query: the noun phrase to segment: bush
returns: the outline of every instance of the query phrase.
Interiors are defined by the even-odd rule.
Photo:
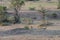
[[[0,22],[1,22],[6,19],[6,12],[5,14],[6,10],[5,11],[6,7],[2,6],[0,6]]]
[[[33,17],[33,19],[38,19],[35,17]]]
[[[29,10],[35,10],[35,7],[29,7]]]
[[[26,26],[23,28],[29,30],[29,26]]]
[[[11,25],[11,23],[5,22],[0,22],[0,26],[7,26]]]
[[[11,24],[9,23],[3,23],[0,25],[5,26],[9,26]]]
[[[14,23],[15,21],[15,20],[14,16],[9,16],[7,19],[10,23]]]
[[[53,13],[52,16],[53,18],[57,18],[57,14],[55,13]]]

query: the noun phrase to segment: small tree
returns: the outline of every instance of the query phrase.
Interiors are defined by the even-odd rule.
[[[11,4],[14,9],[16,14],[15,15],[15,22],[16,20],[15,24],[16,23],[22,22],[20,20],[19,10],[20,11],[23,4],[25,4],[24,1],[25,0],[11,0]]]
[[[7,22],[8,21],[7,18],[8,16],[7,7],[3,7],[3,11],[5,15],[5,20],[3,20],[3,22]]]
[[[43,6],[40,11],[39,9],[40,14],[42,14],[42,22],[44,23],[39,26],[46,26],[43,28],[47,27],[47,23],[48,25],[47,21],[48,22],[46,18],[46,12],[47,12],[45,8],[44,10]]]
[[[6,11],[4,6],[0,6],[0,22],[4,22],[2,21],[6,19],[6,12],[5,14]]]

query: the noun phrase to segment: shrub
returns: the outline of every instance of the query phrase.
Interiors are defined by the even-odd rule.
[[[14,16],[9,16],[7,19],[10,23],[14,23],[15,21],[15,20]]]
[[[0,22],[1,22],[6,19],[6,12],[5,14],[6,10],[5,11],[6,7],[2,6],[0,6]]]
[[[29,30],[29,26],[26,26],[23,28]]]
[[[33,19],[38,19],[35,17],[33,17]]]
[[[35,7],[29,7],[29,10],[35,10]]]
[[[28,20],[28,22],[29,20],[28,25],[33,24],[33,20],[29,18]]]
[[[56,12],[55,14],[54,12],[52,15],[53,18],[56,18],[57,16]]]
[[[0,25],[5,26],[9,26],[11,24],[9,23],[3,23]]]

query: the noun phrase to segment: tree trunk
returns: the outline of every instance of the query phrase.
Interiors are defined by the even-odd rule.
[[[21,21],[20,20],[19,11],[15,8],[14,7],[15,13],[15,23],[20,23]]]
[[[43,24],[47,23],[45,21],[45,13],[42,14]]]

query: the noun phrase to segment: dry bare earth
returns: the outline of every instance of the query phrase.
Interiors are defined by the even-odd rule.
[[[60,36],[56,35],[57,36],[47,36],[35,35],[15,35],[17,36],[12,36],[4,37],[0,37],[0,40],[60,40]]]

